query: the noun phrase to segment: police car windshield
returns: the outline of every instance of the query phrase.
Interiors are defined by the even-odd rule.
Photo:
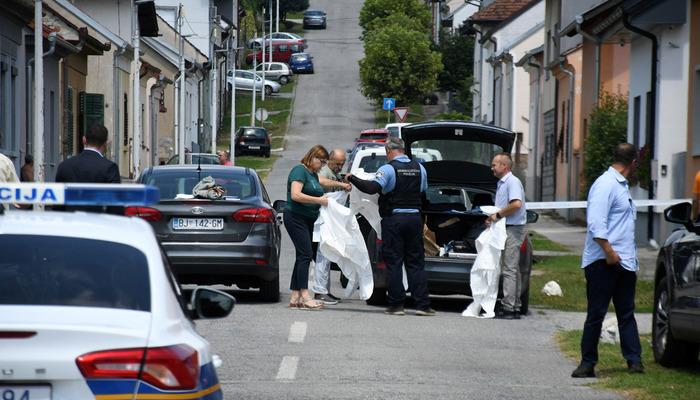
[[[256,188],[253,176],[238,172],[232,170],[228,171],[224,169],[216,170],[209,170],[203,169],[200,174],[194,169],[156,170],[144,178],[142,183],[159,187],[161,200],[175,199],[178,194],[188,195],[192,195],[194,186],[202,179],[208,176],[214,178],[215,182],[223,186],[226,190],[226,196],[241,199],[252,197],[256,195]]]
[[[60,306],[99,307],[146,311],[150,311],[150,289],[147,258],[142,252],[130,246],[112,242],[82,238],[30,235],[0,235],[0,305]]]

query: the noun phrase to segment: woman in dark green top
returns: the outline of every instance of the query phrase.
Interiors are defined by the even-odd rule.
[[[308,290],[308,276],[310,263],[314,256],[314,248],[312,240],[314,222],[318,217],[320,207],[328,205],[328,200],[324,195],[324,190],[321,182],[328,184],[324,178],[319,181],[318,171],[326,164],[329,157],[327,150],[322,145],[315,145],[306,154],[299,165],[295,166],[290,172],[287,184],[287,204],[284,217],[284,225],[295,247],[296,253],[296,258],[290,286],[291,291],[290,308],[299,308],[317,310],[322,308],[322,304],[314,301]]]

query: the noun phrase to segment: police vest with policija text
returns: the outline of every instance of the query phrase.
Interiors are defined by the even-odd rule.
[[[396,181],[394,189],[390,192],[385,194],[381,194],[379,198],[379,210],[380,216],[385,217],[391,216],[396,209],[412,209],[421,210],[422,201],[421,190],[421,171],[419,163],[413,160],[407,163],[395,160],[388,163],[395,171]]]

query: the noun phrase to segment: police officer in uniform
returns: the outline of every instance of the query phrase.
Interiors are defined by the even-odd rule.
[[[374,179],[370,181],[360,179],[350,174],[347,175],[347,180],[364,193],[372,194],[379,193],[379,211],[382,218],[382,253],[388,272],[388,307],[384,313],[391,315],[404,315],[405,292],[402,281],[402,264],[406,267],[409,288],[416,303],[416,316],[434,316],[436,311],[431,310],[424,265],[423,226],[421,214],[421,206],[424,192],[427,188],[427,175],[425,169],[417,162],[408,158],[405,154],[404,142],[400,138],[390,137],[385,144],[388,162],[378,170]]]

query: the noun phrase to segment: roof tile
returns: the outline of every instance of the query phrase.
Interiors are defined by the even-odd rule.
[[[488,21],[499,22],[507,19],[532,2],[534,0],[496,0],[488,6],[480,10],[471,16],[471,21]]]

